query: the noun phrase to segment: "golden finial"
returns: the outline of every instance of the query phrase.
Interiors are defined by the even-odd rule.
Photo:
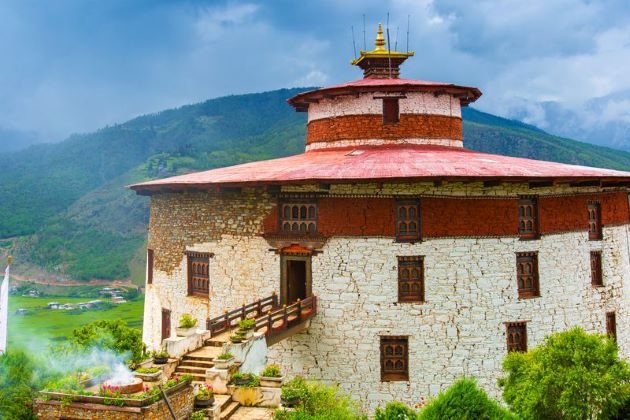
[[[8,264],[9,266],[11,265],[13,261],[13,258],[10,254],[7,259]]]
[[[375,50],[381,51],[385,51],[385,44],[386,44],[385,40],[383,36],[383,32],[381,23],[379,23],[378,26],[377,32],[377,36],[375,42],[376,47]]]

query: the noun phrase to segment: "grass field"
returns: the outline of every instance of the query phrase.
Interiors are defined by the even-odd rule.
[[[45,309],[48,302],[75,303],[88,301],[94,298],[41,297],[36,298],[17,296],[9,296],[9,316],[8,349],[26,347],[30,351],[36,351],[45,347],[53,341],[63,340],[69,336],[75,328],[100,319],[113,320],[119,319],[136,328],[142,329],[143,303],[142,299],[125,303],[109,309],[97,310],[87,310],[80,313],[70,313],[74,311]],[[14,315],[18,308],[28,309],[28,315]]]

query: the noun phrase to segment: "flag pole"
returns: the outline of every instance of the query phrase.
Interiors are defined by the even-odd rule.
[[[6,353],[7,347],[8,323],[8,303],[9,287],[10,267],[14,259],[10,256],[7,259],[7,265],[4,278],[0,287],[0,353]]]

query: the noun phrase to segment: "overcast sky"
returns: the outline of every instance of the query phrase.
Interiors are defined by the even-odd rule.
[[[530,121],[536,123],[539,101],[556,101],[569,108],[579,109],[587,100],[630,90],[630,8],[627,0],[307,0],[160,1],[156,0],[0,0],[0,128],[35,132],[55,141],[75,132],[89,131],[142,114],[234,93],[255,92],[285,87],[324,85],[360,78],[361,72],[348,64],[353,55],[351,24],[354,28],[358,48],[363,46],[363,13],[366,17],[368,49],[372,48],[377,22],[385,22],[389,10],[392,44],[398,31],[398,47],[405,50],[407,15],[411,16],[410,48],[417,54],[402,67],[402,77],[442,81],[477,86],[485,93],[476,108],[507,116],[516,108],[527,108]],[[608,108],[606,118],[630,119],[630,102],[623,96]]]

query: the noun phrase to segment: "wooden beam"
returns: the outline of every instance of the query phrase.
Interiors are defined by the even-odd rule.
[[[529,187],[530,189],[541,188],[550,187],[554,185],[554,181],[531,181],[533,182],[529,182]]]
[[[483,186],[486,187],[495,187],[500,185],[501,184],[501,180],[495,179],[497,180],[487,180],[483,182]]]

